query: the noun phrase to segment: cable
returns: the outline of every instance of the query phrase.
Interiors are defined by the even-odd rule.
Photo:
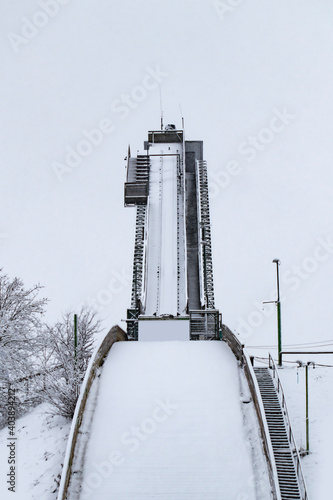
[[[333,369],[333,365],[329,365],[317,363],[315,363],[315,366],[324,367],[332,367]],[[265,361],[268,365],[268,358],[258,357],[259,356],[254,356],[254,358],[260,360]],[[283,363],[287,363],[298,364],[298,361],[296,361],[284,360]],[[276,359],[275,361],[277,361]]]
[[[308,342],[306,343],[284,344],[284,347],[296,348],[297,347],[314,347],[316,346],[321,347],[333,345],[333,340],[324,340],[326,341]],[[250,345],[249,348],[258,348],[263,349],[270,348],[274,348],[277,346],[275,345]]]

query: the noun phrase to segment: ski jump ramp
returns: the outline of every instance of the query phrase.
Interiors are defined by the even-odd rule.
[[[121,499],[132,500],[169,499],[180,500],[191,499],[220,500],[267,500],[272,498],[268,474],[260,437],[259,425],[236,358],[224,342],[175,342],[118,342],[113,345],[92,385],[87,399],[71,465],[71,473],[67,490],[60,491],[58,499],[79,500]]]
[[[301,496],[296,480],[290,485],[290,478],[300,474],[301,469],[289,422],[284,424],[285,406],[281,406],[269,373],[261,374],[258,380],[244,347],[223,324],[215,305],[207,166],[203,158],[202,141],[186,141],[184,132],[169,124],[164,130],[148,132],[143,154],[132,158],[128,149],[127,179],[125,185],[125,205],[137,207],[134,251],[131,308],[127,310],[127,335],[118,326],[110,330],[92,359],[84,381],[74,417],[60,486],[58,500],[288,500],[308,500],[304,485]],[[219,341],[220,334],[227,343]]]

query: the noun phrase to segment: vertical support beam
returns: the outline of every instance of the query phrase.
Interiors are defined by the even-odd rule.
[[[280,262],[279,259],[274,259],[272,262],[276,264],[277,274],[277,302],[276,300],[277,308],[277,317],[278,339],[278,366],[281,367],[282,365],[282,344],[281,323],[281,311],[280,290],[279,269]]]
[[[74,314],[74,359],[75,367],[76,369],[77,361],[77,314]]]
[[[309,451],[309,400],[308,381],[308,370],[309,366],[307,363],[305,366],[305,372],[306,392],[306,452],[308,455]]]
[[[282,364],[282,346],[281,327],[281,306],[280,299],[277,304],[277,311],[278,331],[278,364],[281,368]]]

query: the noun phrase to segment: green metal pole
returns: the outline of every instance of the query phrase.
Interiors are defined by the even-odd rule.
[[[307,455],[309,452],[309,403],[308,384],[308,365],[309,364],[305,365],[305,370],[306,390],[306,449]]]
[[[76,367],[77,359],[77,314],[74,314],[74,357],[75,365]]]
[[[277,304],[277,311],[278,331],[278,366],[282,367],[282,346],[281,327],[281,307],[280,300]]]
[[[278,338],[278,366],[281,367],[282,365],[282,344],[281,323],[281,311],[280,290],[279,270],[280,260],[276,259],[272,262],[276,263],[277,269],[277,303],[276,301],[277,307],[277,316]]]

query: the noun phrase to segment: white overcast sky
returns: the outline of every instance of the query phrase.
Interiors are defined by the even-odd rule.
[[[124,159],[130,142],[134,154],[142,145],[148,130],[160,128],[159,91],[147,75],[156,70],[160,74],[165,122],[181,126],[180,104],[185,120],[186,139],[203,141],[211,179],[211,209],[217,307],[223,312],[224,320],[233,330],[248,330],[246,344],[273,344],[276,337],[276,313],[255,305],[272,298],[271,291],[275,289],[274,257],[281,259],[281,291],[286,298],[282,307],[284,341],[288,343],[332,339],[333,248],[318,248],[318,238],[326,242],[333,239],[333,143],[332,139],[333,87],[333,3],[329,0],[224,0],[218,10],[212,0],[79,1],[12,0],[0,4],[2,78],[1,76],[0,237],[1,265],[10,276],[19,275],[27,286],[39,282],[45,286],[44,293],[50,300],[47,319],[53,322],[65,309],[76,308],[83,302],[95,301],[107,328],[123,319],[130,302],[130,278],[133,250],[135,209],[123,208]],[[86,132],[101,126],[113,122],[113,130],[74,168],[59,177],[54,170],[54,162],[65,163],[67,147],[76,149]],[[248,141],[259,136],[259,148],[249,150]],[[131,100],[120,113],[119,102],[132,94]],[[284,122],[273,117],[284,112]],[[230,164],[234,169],[225,183]],[[141,91],[144,83],[150,90]]]

